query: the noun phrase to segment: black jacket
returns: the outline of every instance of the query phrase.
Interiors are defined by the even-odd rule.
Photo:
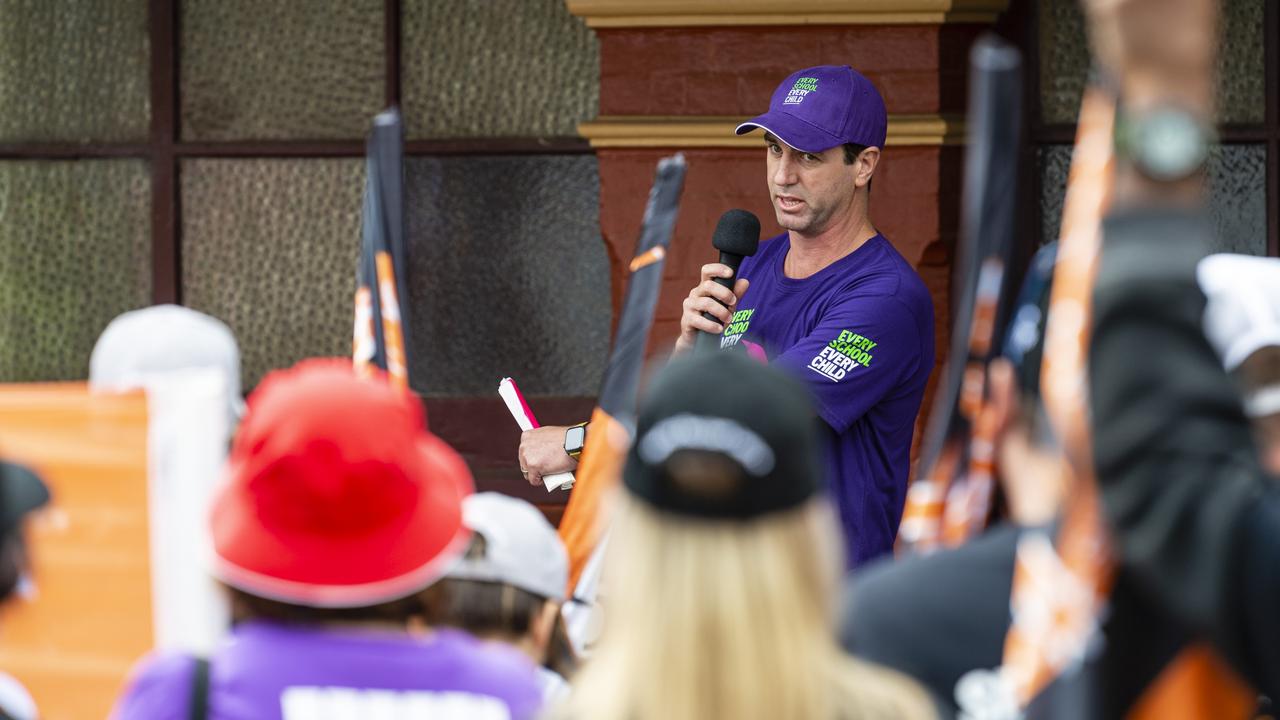
[[[1194,275],[1212,232],[1201,213],[1154,209],[1113,213],[1105,223],[1103,254],[1094,293],[1094,325],[1089,357],[1095,464],[1107,516],[1114,530],[1117,549],[1139,592],[1197,635],[1207,640],[1255,687],[1274,698],[1280,688],[1280,494],[1261,468],[1237,391],[1204,336],[1201,325],[1206,300]]]
[[[1204,298],[1194,275],[1211,233],[1202,217],[1189,212],[1152,211],[1115,213],[1108,220],[1094,299],[1094,326],[1089,358],[1094,452],[1106,512],[1114,527],[1120,565],[1103,626],[1104,643],[1079,672],[1068,673],[1049,687],[1030,708],[1030,717],[1123,717],[1169,662],[1190,642],[1208,639],[1255,687],[1275,692],[1280,668],[1280,546],[1280,499],[1260,470],[1237,392],[1202,333]],[[1003,526],[957,549],[866,568],[852,579],[843,613],[842,642],[854,653],[909,674],[930,688],[946,713],[957,713],[956,685],[965,674],[998,666],[1010,620],[1009,603],[1017,529]]]
[[[1002,662],[1005,638],[1011,621],[1010,601],[1016,544],[1023,530],[1008,525],[997,527],[962,546],[925,556],[878,563],[857,572],[848,582],[841,626],[841,643],[854,654],[914,677],[932,693],[944,717],[984,716],[982,693],[971,695],[962,703],[957,691],[963,677],[998,667]],[[1121,718],[1135,705],[1147,687],[1188,642],[1188,634],[1163,610],[1138,593],[1130,573],[1120,569],[1102,626],[1103,641],[1080,671],[1069,673],[1051,686],[1032,704],[1028,717],[1077,718]]]

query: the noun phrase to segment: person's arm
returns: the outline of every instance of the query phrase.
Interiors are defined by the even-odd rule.
[[[713,278],[731,278],[734,270],[718,262],[702,266],[700,283],[692,289],[684,301],[680,325],[681,331],[674,345],[673,355],[682,354],[692,349],[700,332],[719,334],[729,322],[737,302],[746,291],[749,284],[745,279],[736,280],[733,291],[715,282]],[[577,461],[567,455],[564,449],[566,426],[546,426],[523,432],[518,452],[518,458],[522,473],[530,485],[539,486],[542,476],[575,470]],[[711,314],[717,321],[703,317],[704,312]]]
[[[925,362],[932,368],[932,357],[925,358],[917,319],[902,301],[893,296],[849,294],[829,309],[805,337],[771,361],[774,365],[785,369],[810,389],[819,415],[835,432],[842,433],[885,398],[902,390],[903,379],[914,375]]]
[[[1275,612],[1280,595],[1280,496],[1265,480],[1236,389],[1200,330],[1205,300],[1194,275],[1209,232],[1200,212],[1167,208],[1121,211],[1108,218],[1100,270],[1094,294],[1094,328],[1089,360],[1095,467],[1120,557],[1155,600],[1213,641],[1236,667],[1257,684],[1272,689],[1280,688],[1280,617]]]
[[[1144,592],[1209,641],[1261,691],[1274,695],[1280,688],[1280,615],[1275,612],[1280,595],[1280,491],[1263,476],[1238,394],[1201,330],[1205,298],[1196,280],[1196,267],[1212,234],[1203,211],[1203,174],[1170,184],[1145,177],[1122,157],[1118,159],[1114,211],[1104,224],[1103,248],[1093,299],[1093,327],[1089,359],[1095,469],[1120,558]],[[1118,81],[1126,113],[1161,107],[1179,107],[1206,123],[1212,116],[1213,61],[1217,4],[1214,0],[1085,0],[1092,43],[1104,69]]]
[[[138,663],[131,672],[123,692],[116,702],[110,714],[110,720],[184,720],[188,718],[196,666],[195,658],[182,653],[165,652],[151,654]]]

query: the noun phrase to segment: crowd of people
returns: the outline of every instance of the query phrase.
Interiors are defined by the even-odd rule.
[[[1009,670],[1014,593],[1027,536],[1062,537],[1072,491],[1059,470],[1079,461],[1046,410],[1041,388],[1058,246],[1049,244],[1032,259],[998,359],[985,369],[1002,493],[997,519],[977,539],[929,554],[891,555],[906,493],[915,420],[934,361],[932,304],[918,276],[870,221],[871,185],[885,142],[887,114],[875,86],[847,65],[801,69],[781,82],[766,112],[737,128],[763,131],[768,187],[782,233],[735,271],[712,263],[689,294],[673,356],[645,385],[609,519],[608,547],[598,599],[573,596],[568,555],[553,525],[529,502],[476,490],[463,457],[431,432],[420,400],[386,382],[354,376],[349,361],[315,359],[269,374],[242,404],[235,339],[219,321],[182,308],[154,307],[123,316],[104,333],[92,360],[93,384],[105,391],[145,384],[148,372],[207,365],[226,375],[228,423],[235,425],[222,481],[207,504],[208,538],[229,621],[224,638],[208,653],[166,647],[139,661],[111,712],[114,719],[585,718],[609,720],[1122,717],[1151,706],[1154,691],[1188,649],[1205,649],[1220,676],[1242,680],[1256,709],[1280,690],[1280,627],[1270,609],[1280,591],[1280,491],[1271,479],[1280,474],[1280,259],[1205,254],[1211,239],[1203,193],[1204,150],[1211,139],[1215,0],[1084,0],[1096,62],[1120,98],[1117,126],[1127,133],[1182,132],[1183,157],[1118,143],[1111,209],[1104,221],[1088,341],[1087,405],[1090,457],[1115,572],[1097,617],[1072,618],[1091,641],[1059,658],[1034,698],[1020,697]],[[49,488],[28,468],[0,462],[0,600],[19,594],[30,581],[23,520],[50,501]],[[529,481],[575,468],[589,425],[526,431],[516,457]],[[0,718],[36,718],[35,703],[12,678],[0,675]],[[1217,716],[1213,681],[1185,679],[1176,687],[1201,697],[1164,717]],[[564,621],[566,607],[597,604],[592,638],[575,637]],[[181,352],[149,353],[136,324],[186,338]],[[723,334],[719,353],[696,352],[699,333]]]

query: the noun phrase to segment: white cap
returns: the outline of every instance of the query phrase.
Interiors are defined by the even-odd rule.
[[[537,509],[528,502],[498,493],[486,492],[469,496],[463,500],[463,523],[485,542],[485,552],[482,558],[462,558],[447,575],[454,578],[504,583],[548,599],[564,601],[568,578],[568,560],[567,553],[556,531]]]
[[[223,373],[228,396],[228,406],[233,425],[243,413],[244,404],[240,392],[240,354],[234,335],[223,322],[200,312],[176,305],[159,305],[124,313],[115,318],[98,338],[90,359],[90,387],[99,390],[127,390],[143,386],[147,379],[159,374],[201,368],[215,368]]]
[[[1261,349],[1280,345],[1280,259],[1231,254],[1215,254],[1202,259],[1197,268],[1198,282],[1207,299],[1204,321],[1205,334],[1218,353],[1227,372],[1234,371],[1248,358]],[[1244,400],[1246,414],[1251,417],[1262,417],[1280,412],[1280,386],[1273,385],[1266,387],[1249,389]]]
[[[1204,317],[1204,326],[1206,335],[1221,357],[1227,371],[1234,371],[1251,355],[1264,347],[1280,346],[1280,259],[1230,254],[1215,254],[1202,259],[1197,268],[1198,283],[1208,299]]]

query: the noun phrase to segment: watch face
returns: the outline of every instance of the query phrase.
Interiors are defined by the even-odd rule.
[[[1169,111],[1160,111],[1152,114],[1141,122],[1137,130],[1135,158],[1143,172],[1154,179],[1166,181],[1180,180],[1189,176],[1202,166],[1207,157],[1208,147],[1203,131],[1191,117],[1184,113]]]
[[[571,452],[580,452],[584,444],[586,431],[584,426],[576,426],[568,429],[566,433],[565,446],[566,451]]]

